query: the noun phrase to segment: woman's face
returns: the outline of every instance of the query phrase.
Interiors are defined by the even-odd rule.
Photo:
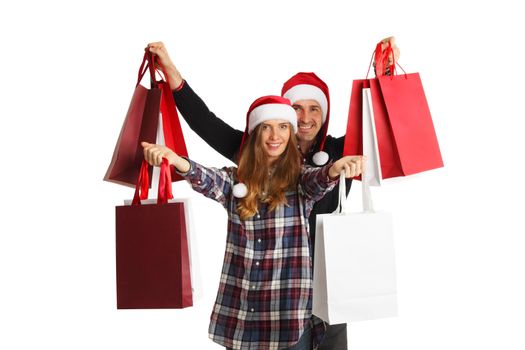
[[[279,158],[279,157],[285,150],[289,141],[291,133],[291,126],[289,122],[284,120],[277,119],[265,121],[261,124],[261,144],[264,151],[268,158],[270,164]]]

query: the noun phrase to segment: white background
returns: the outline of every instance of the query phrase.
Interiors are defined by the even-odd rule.
[[[523,188],[524,53],[522,14],[513,1],[489,2],[363,1],[340,3],[297,1],[232,2],[224,1],[89,2],[25,1],[0,5],[1,115],[0,140],[3,160],[0,173],[3,208],[0,213],[0,349],[219,349],[207,337],[208,322],[219,279],[225,239],[226,217],[220,205],[191,192],[186,184],[176,184],[175,195],[193,197],[205,295],[192,309],[116,311],[114,232],[114,207],[133,195],[131,189],[102,181],[131,97],[144,46],[151,41],[163,40],[184,77],[222,119],[241,129],[249,103],[263,94],[279,94],[282,83],[297,71],[314,71],[330,85],[332,105],[330,133],[336,137],[344,133],[352,79],[364,78],[375,43],[384,37],[395,34],[402,53],[400,62],[408,72],[420,72],[446,166],[375,190],[377,206],[394,214],[395,225],[400,317],[352,324],[348,330],[351,349],[525,349],[525,318]],[[205,165],[220,166],[230,164],[208,147],[184,123],[184,130],[191,157]],[[359,192],[357,184],[350,195],[355,204]]]

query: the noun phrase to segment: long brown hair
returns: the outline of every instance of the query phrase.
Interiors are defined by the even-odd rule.
[[[247,186],[248,191],[246,196],[240,200],[237,209],[242,221],[254,216],[257,211],[257,204],[259,200],[269,204],[269,210],[272,211],[280,204],[287,204],[285,196],[286,191],[296,186],[301,168],[301,156],[297,146],[296,138],[293,132],[293,126],[289,124],[290,137],[285,150],[273,164],[273,171],[270,179],[268,164],[268,158],[264,150],[261,137],[262,129],[260,123],[252,132],[244,144],[238,163],[237,178]]]

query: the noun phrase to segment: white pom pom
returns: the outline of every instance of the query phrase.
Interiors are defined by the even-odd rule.
[[[233,195],[238,198],[244,198],[247,194],[248,191],[246,185],[243,183],[239,183],[233,186]]]
[[[313,161],[316,165],[320,166],[325,165],[328,161],[329,160],[329,156],[326,152],[322,151],[315,153],[313,157]]]

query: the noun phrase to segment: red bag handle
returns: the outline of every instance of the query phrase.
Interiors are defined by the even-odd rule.
[[[157,204],[163,204],[168,202],[168,200],[173,198],[170,166],[167,159],[163,157],[160,169],[160,174],[158,191]],[[142,200],[148,198],[149,186],[149,175],[148,171],[149,165],[145,160],[143,160],[136,186],[134,197],[131,205],[140,205]]]
[[[388,46],[383,52],[382,46],[382,42],[379,42],[376,46],[376,48],[372,54],[372,55],[366,77],[367,80],[373,62],[375,62],[376,77],[386,76],[387,68],[390,67],[390,76],[393,80],[393,77],[396,73],[396,64],[402,70],[406,79],[406,73],[396,60],[392,47],[390,42],[388,42]],[[392,64],[388,65],[388,59],[390,54],[392,54]]]
[[[154,72],[158,72],[165,81],[157,82],[156,86],[162,90],[161,105],[162,121],[164,136],[165,145],[180,156],[188,156],[188,152],[185,144],[180,121],[170,86],[170,81],[165,69],[160,62],[156,61],[155,55],[148,50],[146,51],[143,62],[143,66],[145,60],[148,60],[150,69],[154,78]],[[175,140],[179,140],[181,141],[175,144]],[[154,71],[150,68],[154,66]],[[141,71],[143,70],[141,65]]]
[[[147,70],[149,69],[152,83],[153,86],[161,89],[161,103],[160,107],[162,116],[162,120],[164,139],[166,146],[181,156],[188,156],[188,152],[186,146],[175,102],[171,91],[169,78],[160,62],[156,61],[156,56],[148,50],[145,50],[143,60],[139,70],[137,87]],[[163,80],[157,81],[155,77],[155,73],[159,73]],[[175,140],[180,140],[176,144]]]
[[[149,69],[150,75],[151,86],[156,88],[158,87],[158,83],[154,74],[160,71],[156,68],[155,55],[148,50],[146,50],[144,54],[143,59],[138,72],[138,77],[137,81],[136,86],[138,86],[146,73]]]

